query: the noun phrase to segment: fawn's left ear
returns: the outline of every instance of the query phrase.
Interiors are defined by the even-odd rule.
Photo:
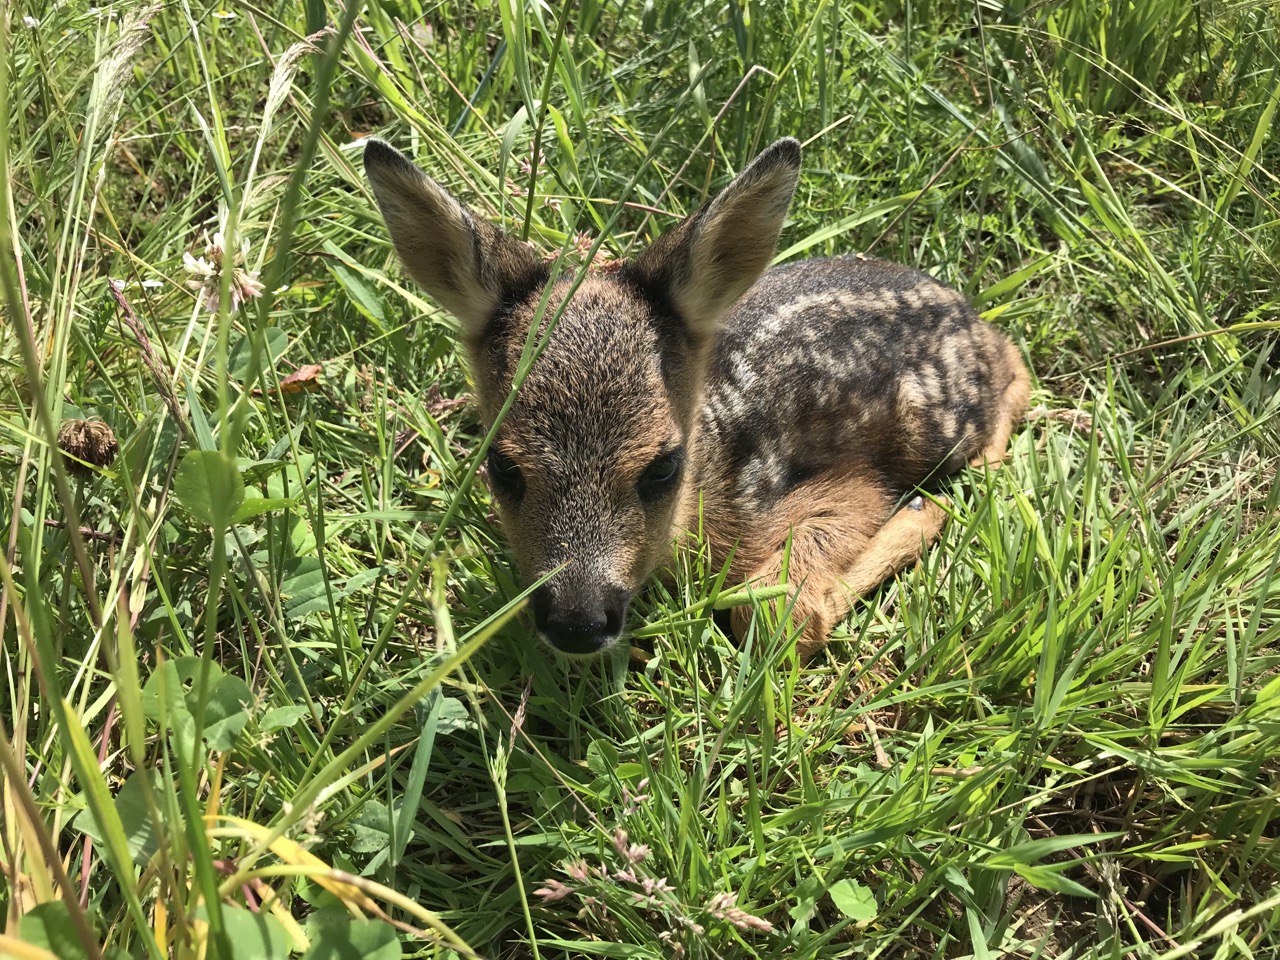
[[[369,139],[364,147],[364,167],[393,243],[407,270],[439,303],[460,321],[464,338],[474,347],[506,293],[540,275],[541,262],[530,248],[491,223],[474,215],[468,208],[391,146],[378,139]]]
[[[729,310],[756,281],[772,259],[799,176],[801,153],[799,141],[786,137],[767,148],[709,204],[659,239],[629,267],[638,282],[663,289],[691,333],[698,340],[713,335]]]

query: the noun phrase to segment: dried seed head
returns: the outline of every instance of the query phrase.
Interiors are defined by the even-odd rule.
[[[109,466],[116,458],[119,448],[115,435],[108,425],[99,421],[80,419],[65,420],[57,434],[57,445],[67,456],[64,461],[71,472],[80,476],[87,476],[93,473],[85,464],[101,467]]]

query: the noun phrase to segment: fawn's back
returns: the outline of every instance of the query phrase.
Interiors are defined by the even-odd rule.
[[[730,313],[719,339],[707,381],[699,447],[707,475],[724,479],[721,495],[745,509],[764,510],[800,484],[835,467],[854,464],[880,477],[898,496],[957,469],[975,457],[1002,413],[1002,394],[1018,372],[1004,337],[979,318],[961,293],[920,272],[879,260],[855,255],[798,262],[769,270]]]

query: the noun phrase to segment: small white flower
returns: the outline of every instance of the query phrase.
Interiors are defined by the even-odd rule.
[[[224,10],[215,11],[212,15],[216,18],[222,20],[229,20],[234,19],[237,15],[232,11]]]
[[[202,302],[211,313],[217,313],[221,304],[222,274],[224,268],[231,269],[230,292],[230,311],[234,312],[244,303],[261,295],[264,289],[256,271],[245,270],[242,266],[249,249],[248,239],[243,239],[239,250],[228,256],[223,234],[219,231],[214,233],[206,248],[204,257],[197,257],[186,251],[183,256],[184,267],[193,278],[187,282],[189,286],[199,291]]]
[[[164,286],[164,281],[153,278],[149,278],[141,281],[141,286],[146,289],[156,289]]]
[[[210,263],[203,258],[197,258],[188,252],[184,252],[183,257],[184,268],[190,273],[196,276],[203,277],[209,277],[216,274],[216,268]]]
[[[30,29],[35,29],[39,27],[41,23],[41,21],[35,17],[27,15],[22,18],[22,21],[25,26]]]

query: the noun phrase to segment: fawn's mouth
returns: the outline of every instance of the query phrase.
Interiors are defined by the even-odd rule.
[[[568,659],[581,660],[594,659],[615,645],[621,637],[622,632],[585,639],[573,638],[553,638],[539,628],[538,633],[539,637],[559,655]]]

